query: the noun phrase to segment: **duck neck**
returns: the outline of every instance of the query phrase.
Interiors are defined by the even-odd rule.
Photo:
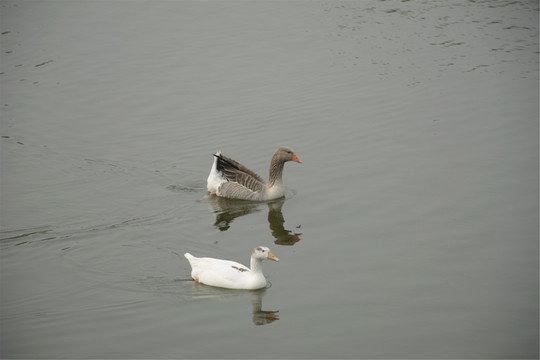
[[[277,184],[280,185],[282,184],[282,177],[284,165],[284,162],[277,159],[276,155],[274,155],[271,162],[269,172],[269,187],[272,187]]]
[[[253,273],[262,273],[262,261],[252,256],[250,262],[250,268],[252,272]]]

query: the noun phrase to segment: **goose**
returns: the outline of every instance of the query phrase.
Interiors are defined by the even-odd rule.
[[[266,287],[267,281],[262,272],[262,261],[266,259],[276,261],[280,261],[267,247],[259,246],[252,251],[250,264],[250,268],[236,262],[227,260],[204,257],[197,258],[189,253],[184,254],[192,268],[191,276],[196,282],[216,287],[232,289],[258,289]]]
[[[276,199],[284,196],[284,189],[282,179],[282,175],[285,161],[293,161],[302,163],[293,150],[287,147],[279,147],[274,154],[271,161],[269,169],[269,180],[267,182],[259,175],[238,162],[221,154],[221,152],[214,153],[214,161],[209,175],[207,179],[207,188],[210,193],[219,196],[233,199],[237,199],[263,201]]]

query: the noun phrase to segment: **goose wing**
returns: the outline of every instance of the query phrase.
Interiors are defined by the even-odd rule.
[[[266,183],[262,177],[253,171],[236,161],[220,154],[213,155],[217,158],[217,170],[221,172],[229,182],[237,183],[251,192],[261,192],[264,190]]]

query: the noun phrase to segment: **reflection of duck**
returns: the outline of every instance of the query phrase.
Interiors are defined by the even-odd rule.
[[[269,324],[279,319],[278,310],[269,311],[265,310],[262,310],[262,299],[267,289],[249,290],[239,290],[219,288],[201,285],[192,281],[192,287],[188,290],[191,296],[195,299],[222,298],[226,297],[245,296],[249,292],[251,306],[252,320],[255,325],[264,325]]]
[[[279,147],[273,155],[270,165],[268,183],[256,173],[234,160],[225,156],[218,152],[215,156],[212,168],[207,180],[207,188],[210,193],[218,196],[236,199],[251,200],[260,201],[278,199],[284,196],[284,189],[282,179],[282,175],[285,162],[290,161],[294,161],[301,163],[299,159],[291,149],[286,147]]]
[[[262,290],[254,290],[250,291],[250,297],[252,308],[252,313],[253,315],[252,320],[255,325],[264,325],[269,324],[279,319],[278,311],[276,310],[272,311],[268,311],[262,310],[262,296],[266,290],[264,289]]]
[[[233,220],[238,217],[250,214],[251,213],[261,211],[262,204],[258,202],[242,201],[217,197],[210,197],[208,199],[212,209],[216,215],[216,219],[214,225],[222,231],[225,231],[229,229]],[[268,209],[268,220],[271,231],[275,239],[274,243],[280,245],[293,245],[300,240],[301,233],[292,233],[292,231],[284,228],[284,217],[281,210],[284,203],[284,199],[278,199],[267,203]]]
[[[212,286],[233,289],[258,289],[266,287],[267,281],[262,272],[262,261],[266,259],[276,261],[280,261],[267,247],[259,246],[253,250],[250,262],[250,268],[233,261],[205,257],[201,258],[195,257],[189,253],[184,254],[192,268],[191,276],[197,282]]]

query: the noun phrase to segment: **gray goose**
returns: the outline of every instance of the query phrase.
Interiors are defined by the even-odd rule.
[[[285,162],[290,161],[301,162],[292,149],[285,147],[279,147],[274,154],[271,161],[269,171],[269,180],[267,182],[259,175],[238,162],[221,154],[221,152],[214,154],[214,161],[209,175],[207,179],[207,188],[210,193],[218,196],[235,199],[262,201],[277,199],[284,196],[284,189],[282,179],[283,170]]]

